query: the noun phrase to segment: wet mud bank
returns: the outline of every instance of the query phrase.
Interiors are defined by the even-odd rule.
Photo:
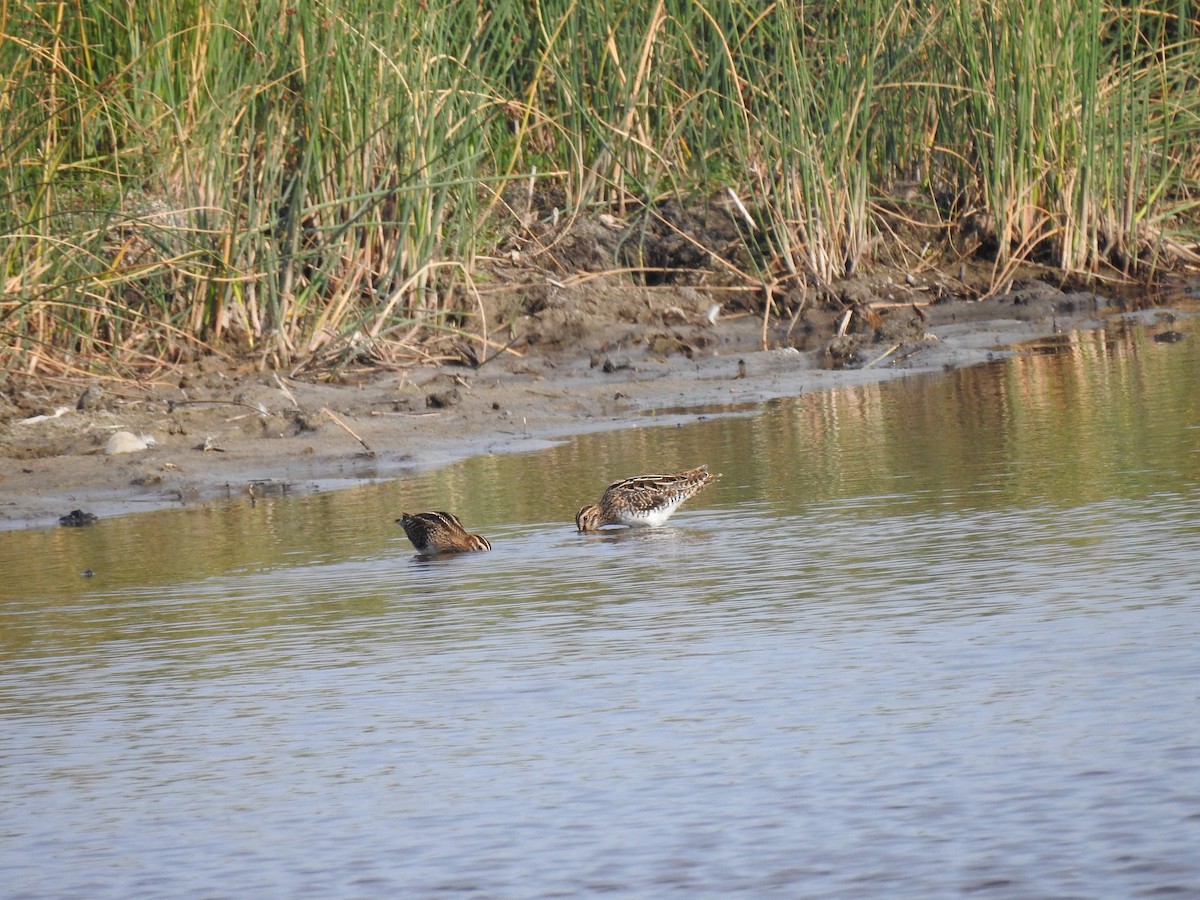
[[[207,358],[146,383],[105,380],[10,384],[0,400],[0,529],[55,527],[73,511],[103,517],[218,500],[329,490],[408,475],[473,455],[531,451],[582,433],[691,421],[700,411],[745,410],[772,399],[984,363],[1020,350],[1021,342],[1126,321],[1166,334],[1186,334],[1188,312],[1171,309],[1128,310],[1102,297],[1033,284],[985,301],[849,303],[841,310],[810,310],[765,322],[753,313],[727,309],[696,288],[598,287],[545,291],[509,320],[507,350],[453,365],[344,372],[337,381],[260,371],[252,364]]]

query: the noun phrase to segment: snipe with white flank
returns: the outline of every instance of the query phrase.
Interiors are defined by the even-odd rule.
[[[721,475],[709,473],[705,465],[676,474],[639,476],[618,481],[608,487],[598,503],[583,507],[576,516],[578,532],[593,531],[608,525],[641,526],[655,527],[663,524],[681,504]]]
[[[476,551],[490,551],[491,543],[482,535],[468,533],[456,515],[442,511],[431,511],[411,515],[404,513],[396,522],[402,525],[407,536],[420,555],[431,556]]]

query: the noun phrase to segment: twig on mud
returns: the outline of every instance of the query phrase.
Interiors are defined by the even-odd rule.
[[[442,411],[426,412],[392,411],[381,411],[373,410],[368,414],[372,417],[387,417],[410,418],[435,417],[444,415]]]
[[[929,306],[934,304],[935,300],[921,301],[906,300],[908,301],[890,302],[871,302],[867,304],[868,308],[873,311],[908,307],[912,308],[920,314],[920,307]],[[928,290],[928,288],[919,288],[916,290]]]
[[[277,372],[272,372],[274,379],[279,389],[295,408],[299,408],[299,405],[293,393],[286,385],[279,376]]]
[[[620,277],[625,275],[634,274],[642,275],[651,274],[666,274],[670,273],[679,274],[701,274],[699,269],[673,269],[666,267],[658,267],[638,266],[616,268],[595,272],[576,274],[561,280],[546,277],[546,281],[553,286],[566,289],[584,284],[593,281]]]
[[[526,388],[526,393],[553,399],[561,399],[569,395],[565,392],[550,392],[535,390],[531,388]]]
[[[524,356],[516,351],[511,350],[512,346],[524,337],[522,334],[514,337],[493,353],[475,366],[475,370],[477,371],[497,357],[506,352],[511,352],[520,357]],[[495,343],[489,341],[488,344],[495,346]]]
[[[322,407],[322,412],[328,416],[332,421],[344,430],[360,444],[371,458],[375,458],[375,453],[363,439],[356,433],[338,416],[326,407]]]
[[[851,308],[846,310],[840,321],[837,329],[835,333],[835,337],[841,337],[845,335],[854,312],[854,308]]]
[[[229,405],[240,406],[252,410],[260,416],[268,416],[268,411],[262,403],[254,404],[241,401],[225,400],[168,400],[168,413],[179,407],[195,405]]]
[[[898,343],[892,346],[879,356],[867,363],[861,368],[865,369],[869,369],[893,353],[903,345]]]

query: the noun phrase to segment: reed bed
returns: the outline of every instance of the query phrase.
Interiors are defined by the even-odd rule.
[[[1070,0],[964,0],[956,4],[867,1],[764,5],[724,0],[473,5],[436,0],[395,5],[346,0],[310,3],[84,2],[0,4],[0,175],[6,201],[0,209],[0,370],[8,372],[109,372],[137,377],[203,353],[252,354],[265,366],[327,366],[365,357],[384,365],[438,357],[451,342],[472,344],[481,360],[496,350],[477,291],[478,263],[529,223],[531,194],[555,196],[561,218],[605,212],[629,221],[655,217],[664,197],[730,196],[747,251],[725,270],[763,289],[764,305],[783,287],[822,291],[880,259],[904,184],[904,214],[927,225],[931,241],[948,240],[970,225],[999,285],[1030,261],[1067,274],[1140,278],[1196,261],[1200,161],[1200,20],[1193,3],[1123,4]]]

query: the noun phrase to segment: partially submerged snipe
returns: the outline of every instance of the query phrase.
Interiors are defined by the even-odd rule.
[[[593,531],[608,525],[643,526],[655,527],[663,524],[681,504],[721,475],[709,473],[705,465],[676,474],[639,476],[615,482],[606,489],[598,504],[591,504],[582,508],[576,517],[578,532]]]
[[[412,515],[405,513],[397,520],[420,555],[427,556],[475,551],[487,551],[491,549],[490,542],[481,535],[468,533],[457,516],[443,511],[431,511]]]

